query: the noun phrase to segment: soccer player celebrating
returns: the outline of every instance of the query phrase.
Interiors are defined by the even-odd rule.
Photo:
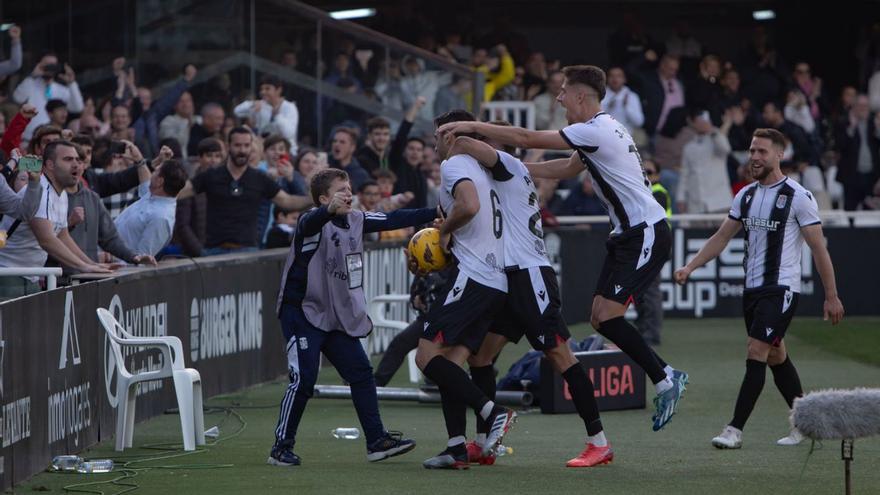
[[[505,151],[495,149],[485,142],[462,136],[457,138],[452,153],[465,152],[490,170],[504,220],[504,260],[508,281],[508,295],[506,305],[500,316],[493,324],[478,353],[468,360],[473,381],[492,399],[495,394],[493,360],[508,342],[518,342],[524,334],[534,349],[544,352],[551,363],[567,382],[573,401],[587,431],[586,448],[579,456],[566,462],[568,467],[588,467],[610,463],[613,459],[613,451],[605,437],[591,381],[584,366],[578,361],[567,344],[570,334],[561,313],[561,303],[556,274],[549,261],[544,244],[538,193],[526,167],[521,161]],[[480,451],[489,426],[478,419],[478,434],[476,442],[468,444],[469,457],[473,463],[494,464],[494,452],[484,457]]]
[[[268,463],[275,465],[300,465],[301,460],[293,451],[297,429],[306,405],[313,393],[322,352],[350,386],[353,402],[366,437],[368,461],[377,461],[413,450],[416,442],[385,430],[379,414],[376,386],[370,362],[359,340],[372,332],[372,323],[367,315],[363,284],[363,238],[366,233],[390,230],[430,223],[437,215],[437,208],[398,210],[388,214],[353,211],[351,186],[347,173],[337,169],[327,169],[316,174],[311,180],[310,191],[316,207],[300,217],[282,276],[277,307],[285,339],[290,381],[280,407],[280,415]]]
[[[745,374],[734,409],[733,419],[712,442],[715,447],[735,449],[742,447],[742,430],[755,405],[764,385],[768,363],[777,387],[789,406],[803,393],[796,369],[787,353],[783,338],[796,310],[801,281],[801,254],[804,241],[810,248],[825,290],[824,317],[835,325],[843,318],[844,310],[837,293],[833,267],[825,244],[816,202],[811,193],[781,172],[780,164],[785,146],[785,135],[774,129],[759,129],[754,132],[749,151],[749,168],[755,183],[742,189],[735,197],[727,219],[687,265],[677,270],[674,275],[677,284],[685,284],[693,271],[718,256],[743,225],[745,229],[745,290],[743,296],[744,315],[748,337],[748,352]],[[804,438],[796,429],[776,442],[780,445],[796,445]]]
[[[427,314],[424,331],[417,350],[416,361],[425,376],[438,385],[449,439],[445,450],[422,463],[428,469],[465,469],[469,466],[466,445],[466,409],[461,404],[469,406],[491,425],[482,452],[485,456],[494,449],[515,418],[515,412],[496,405],[472,381],[462,367],[471,354],[477,353],[490,325],[505,302],[508,285],[504,269],[504,249],[502,239],[505,224],[498,197],[488,172],[472,157],[462,154],[451,155],[450,150],[455,138],[451,133],[437,136],[437,152],[444,160],[441,166],[440,206],[447,216],[440,229],[442,248],[451,250],[455,262],[446,284]],[[435,125],[462,120],[475,120],[472,114],[462,110],[454,110],[435,118]]]
[[[596,288],[591,311],[591,324],[604,336],[613,342],[643,368],[655,386],[658,395],[654,402],[656,409],[653,419],[653,429],[657,431],[665,426],[674,414],[687,382],[687,374],[671,368],[654,353],[637,330],[624,319],[626,308],[656,277],[669,257],[671,237],[664,210],[652,196],[649,181],[645,178],[637,148],[625,127],[601,110],[600,103],[605,93],[605,74],[600,68],[592,66],[570,66],[563,69],[565,80],[557,99],[565,109],[569,126],[559,131],[538,131],[473,122],[449,123],[438,130],[442,133],[476,133],[503,144],[524,148],[558,149],[571,148],[575,150],[571,158],[527,165],[532,177],[561,179],[575,177],[586,167],[598,196],[608,210],[613,229],[606,245],[608,253]]]

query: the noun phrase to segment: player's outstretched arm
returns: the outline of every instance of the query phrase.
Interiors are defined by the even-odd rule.
[[[453,191],[454,200],[452,208],[445,220],[440,227],[441,245],[444,250],[448,248],[450,236],[453,232],[466,225],[480,211],[480,203],[478,193],[474,184],[471,180],[461,180],[455,187]]]
[[[692,272],[696,269],[702,266],[719,255],[733,237],[739,232],[741,225],[739,222],[728,217],[724,219],[723,223],[716,232],[699,251],[694,258],[683,267],[675,271],[674,277],[676,282],[681,285],[684,285]]]
[[[496,150],[486,143],[470,137],[464,136],[460,136],[456,138],[452,148],[449,153],[449,157],[458,154],[465,154],[470,156],[477,160],[483,167],[491,168],[495,166],[498,160],[498,155]]]
[[[541,162],[524,163],[533,178],[562,179],[566,179],[576,177],[584,168],[577,153],[573,153],[569,158],[563,158]]]
[[[806,242],[810,248],[825,291],[825,300],[823,306],[824,320],[830,320],[834,326],[841,321],[844,315],[844,308],[838,296],[833,265],[825,243],[825,238],[820,223],[800,228]]]
[[[533,148],[557,150],[570,148],[558,131],[534,131],[517,127],[496,125],[482,122],[466,122],[460,121],[445,124],[437,129],[439,134],[450,132],[456,135],[475,133],[503,144],[515,146],[521,148]]]
[[[289,210],[296,210],[298,211],[306,209],[312,206],[312,199],[307,196],[293,195],[289,194],[283,190],[279,190],[277,194],[272,199],[273,203],[282,208]]]
[[[365,218],[363,230],[365,234],[373,232],[385,231],[428,224],[438,217],[438,208],[434,207],[429,208],[411,209],[399,209],[388,213],[378,212],[364,212]]]

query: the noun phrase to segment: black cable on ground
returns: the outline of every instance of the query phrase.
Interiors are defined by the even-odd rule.
[[[120,475],[112,479],[74,484],[64,486],[63,491],[71,493],[87,493],[99,495],[105,495],[104,491],[95,487],[118,487],[123,489],[112,494],[119,495],[137,490],[141,486],[131,480],[140,474],[151,470],[164,469],[185,470],[222,469],[234,467],[234,464],[220,464],[210,463],[143,465],[141,464],[179,458],[208,452],[210,448],[241,435],[247,427],[247,421],[232,407],[210,407],[207,412],[225,412],[225,417],[218,423],[218,428],[224,425],[230,417],[234,417],[239,425],[238,429],[229,435],[222,436],[193,451],[182,451],[182,444],[176,443],[146,444],[142,448],[150,450],[157,450],[162,453],[155,455],[135,455],[114,457],[114,470],[110,473],[116,473]]]

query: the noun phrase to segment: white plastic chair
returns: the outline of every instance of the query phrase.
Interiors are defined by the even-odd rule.
[[[109,338],[109,342],[116,361],[117,381],[117,418],[115,450],[120,451],[132,447],[137,389],[139,383],[164,378],[172,378],[177,399],[185,451],[194,451],[197,445],[205,445],[203,405],[200,374],[196,369],[185,368],[182,344],[179,338],[172,336],[142,338],[129,334],[106,308],[97,308],[97,315]],[[163,365],[161,369],[140,373],[133,375],[126,368],[121,349],[124,346],[146,347],[159,349],[163,356]]]
[[[410,295],[391,294],[373,297],[370,302],[370,316],[373,323],[374,327],[378,327],[395,329],[399,332],[404,330],[409,326],[409,322],[387,319],[385,311],[387,303],[403,303],[408,304],[410,299]],[[415,359],[416,350],[409,352],[407,356],[408,370],[408,378],[411,383],[419,383],[420,379],[420,372],[416,364]]]

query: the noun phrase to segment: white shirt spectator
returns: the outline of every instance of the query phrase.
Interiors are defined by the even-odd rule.
[[[153,196],[150,192],[150,181],[145,181],[139,185],[138,190],[140,199],[123,211],[115,221],[116,226],[120,236],[127,246],[134,251],[155,256],[169,241],[173,232],[176,214],[176,197]]]
[[[53,80],[47,85],[46,81],[40,77],[28,76],[16,88],[13,94],[13,99],[20,104],[28,103],[34,106],[38,111],[37,115],[32,119],[26,128],[23,135],[26,140],[30,140],[36,128],[49,122],[49,116],[45,109],[46,103],[51,99],[59,99],[65,103],[70,113],[81,113],[84,108],[84,101],[78,85],[75,81],[68,85],[61,84]]]
[[[534,98],[536,130],[560,130],[568,126],[568,122],[565,116],[565,109],[556,101],[556,97],[546,92],[540,94]]]
[[[800,126],[808,134],[812,134],[815,130],[815,121],[812,116],[808,105],[804,105],[796,106],[792,104],[787,104],[784,108],[784,115],[785,119]]]
[[[184,159],[188,157],[187,151],[188,147],[190,132],[193,125],[198,124],[202,125],[202,120],[200,116],[194,116],[188,119],[176,114],[172,114],[165,117],[161,122],[159,128],[159,139],[162,140],[169,138],[173,138],[177,140],[180,145]]]
[[[297,154],[297,133],[299,116],[297,107],[292,101],[284,100],[277,111],[273,111],[272,105],[265,100],[259,100],[261,104],[258,112],[254,110],[255,101],[249,100],[241,103],[235,107],[234,114],[240,118],[251,118],[254,129],[258,134],[268,133],[282,135],[289,143],[291,157]]]
[[[606,89],[606,94],[601,103],[603,110],[625,126],[631,135],[635,128],[641,128],[644,123],[644,114],[639,96],[628,87],[623,85],[618,92],[614,92],[610,87]]]
[[[7,240],[6,246],[0,250],[0,267],[43,267],[47,261],[48,255],[41,247],[28,222],[22,221],[11,236]],[[46,177],[42,176],[40,180],[42,195],[39,206],[33,218],[46,219],[52,223],[54,235],[67,228],[68,208],[68,197],[66,191],[57,192]],[[15,219],[10,216],[6,215],[0,223],[0,229],[8,231]],[[22,197],[26,194],[27,188],[23,188],[18,194]],[[39,277],[28,277],[31,281],[36,282]]]
[[[682,156],[681,176],[676,190],[677,202],[685,204],[687,213],[699,213],[722,212],[727,210],[732,200],[731,187],[727,170],[727,157],[731,150],[729,140],[723,133],[715,131],[709,134],[699,134],[685,145]]]

